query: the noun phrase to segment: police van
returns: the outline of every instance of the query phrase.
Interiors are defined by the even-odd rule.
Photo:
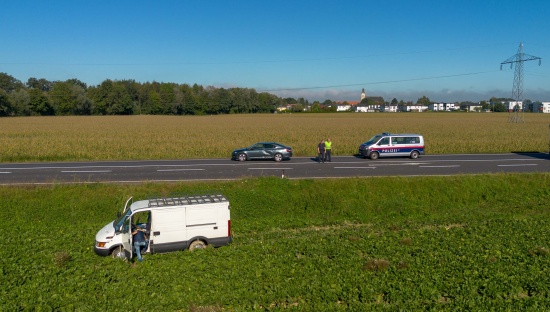
[[[420,155],[424,155],[425,146],[423,136],[418,134],[397,134],[384,133],[373,136],[369,141],[362,143],[359,147],[359,154],[365,158],[369,158],[374,160],[380,157],[390,157],[394,156],[409,157],[413,159],[420,157]]]
[[[132,228],[144,228],[148,243],[143,253],[160,253],[188,249],[192,250],[203,248],[209,245],[215,247],[227,245],[232,241],[231,232],[230,209],[229,201],[224,195],[215,194],[213,195],[203,195],[168,197],[162,197],[137,201],[130,204],[131,198],[127,200],[123,212],[113,221],[104,226],[96,235],[94,250],[96,254],[103,256],[111,256],[117,258],[132,258],[134,252],[132,238]]]

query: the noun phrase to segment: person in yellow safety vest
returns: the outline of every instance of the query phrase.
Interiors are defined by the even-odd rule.
[[[331,147],[332,143],[330,138],[328,138],[325,142],[325,160],[329,162],[331,162]]]

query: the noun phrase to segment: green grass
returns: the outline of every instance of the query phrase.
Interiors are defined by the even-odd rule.
[[[31,310],[229,311],[274,310],[326,311],[337,310],[367,311],[424,310],[477,310],[542,311],[550,308],[550,174],[499,174],[474,176],[308,180],[290,180],[273,178],[247,179],[228,182],[122,185],[101,184],[39,187],[0,187],[0,217],[3,221],[0,254],[0,311]],[[221,191],[230,198],[234,241],[230,246],[193,252],[146,255],[144,263],[132,263],[97,256],[92,252],[95,233],[112,219],[130,195],[140,198],[161,194],[199,192],[206,189]]]

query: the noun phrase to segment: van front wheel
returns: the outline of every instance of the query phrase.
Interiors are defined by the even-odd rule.
[[[410,155],[410,158],[413,159],[417,159],[419,157],[419,153],[416,151],[412,151]]]
[[[370,157],[371,160],[375,160],[379,158],[379,156],[378,152],[371,152]]]
[[[189,247],[190,251],[193,251],[197,249],[202,249],[206,248],[206,244],[202,241],[200,240],[196,240],[191,243]]]
[[[126,259],[126,255],[123,246],[118,246],[112,251],[111,256],[113,258]]]

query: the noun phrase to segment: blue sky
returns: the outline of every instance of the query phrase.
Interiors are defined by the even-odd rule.
[[[233,87],[252,88],[285,97],[303,97],[311,101],[337,100],[358,101],[362,88],[370,96],[382,96],[387,100],[416,100],[424,95],[434,101],[445,102],[486,100],[492,96],[511,97],[515,70],[506,65],[500,71],[500,63],[517,53],[521,41],[525,53],[543,58],[541,66],[536,61],[524,62],[524,99],[550,101],[550,1],[546,0],[378,1],[307,1],[303,0],[285,1],[240,0],[236,1],[138,1],[31,0],[13,1],[4,0],[0,12],[0,70],[24,82],[31,77],[54,81],[76,78],[90,85],[96,85],[107,79],[185,83],[228,88]]]

